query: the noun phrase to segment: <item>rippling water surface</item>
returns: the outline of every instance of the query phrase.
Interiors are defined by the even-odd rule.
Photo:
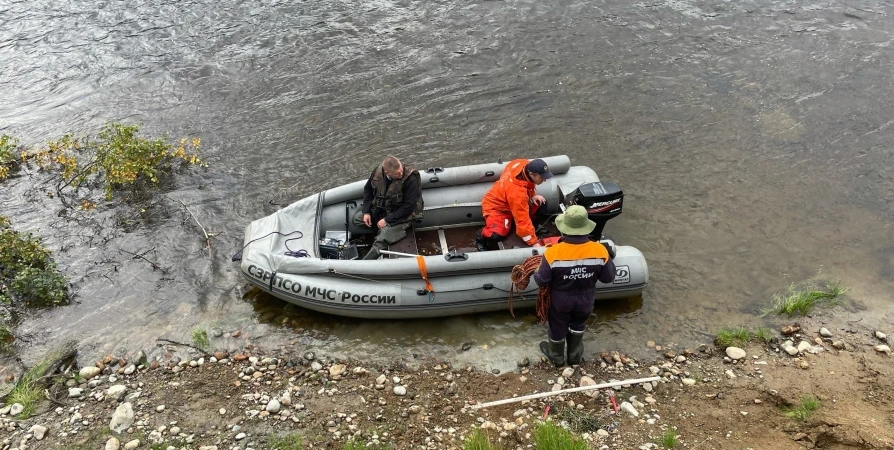
[[[310,313],[250,290],[228,258],[238,249],[244,225],[293,199],[364,176],[387,153],[419,166],[447,166],[562,153],[624,187],[626,210],[605,230],[620,242],[641,248],[650,264],[651,284],[641,298],[600,304],[587,337],[588,351],[621,349],[642,356],[647,339],[666,345],[693,345],[724,325],[761,325],[756,315],[773,294],[820,272],[852,286],[848,314],[870,323],[892,323],[894,160],[894,5],[884,0],[848,2],[719,1],[486,1],[480,2],[302,1],[0,1],[0,130],[33,145],[68,133],[91,133],[108,121],[141,122],[146,133],[201,137],[209,169],[179,176],[165,203],[147,224],[125,232],[115,227],[113,210],[69,221],[58,218],[59,203],[28,190],[44,179],[38,172],[7,181],[0,195],[2,210],[21,229],[39,230],[75,284],[78,303],[28,318],[19,329],[26,360],[62,340],[79,339],[83,358],[153,345],[156,337],[187,341],[196,325],[228,332],[215,344],[233,349],[252,343],[267,347],[316,348],[335,356],[444,360],[507,369],[521,356],[536,357],[536,343],[546,332],[529,311],[457,317],[438,321],[390,322],[351,320]],[[175,200],[184,201],[215,238],[210,259],[199,229]],[[145,253],[162,271],[128,253]]]

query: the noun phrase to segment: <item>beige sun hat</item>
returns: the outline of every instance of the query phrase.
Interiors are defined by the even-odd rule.
[[[577,205],[573,205],[568,208],[564,214],[560,214],[556,219],[556,226],[564,235],[587,235],[595,229],[596,223],[590,220],[587,215],[587,211],[583,206]]]

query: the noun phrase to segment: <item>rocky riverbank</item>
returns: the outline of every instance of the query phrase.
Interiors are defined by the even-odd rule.
[[[476,428],[484,429],[493,442],[507,449],[532,448],[532,430],[545,415],[564,423],[596,449],[658,449],[660,437],[669,433],[680,436],[677,448],[708,449],[894,449],[891,378],[894,374],[885,332],[814,319],[804,319],[798,329],[781,327],[771,344],[727,349],[705,344],[696,349],[670,349],[644,342],[657,350],[655,361],[637,362],[617,352],[601,354],[579,367],[557,369],[541,362],[520,361],[517,372],[497,374],[436,362],[411,368],[399,363],[373,367],[354,361],[336,361],[303,348],[291,354],[266,355],[262,351],[204,354],[183,346],[167,345],[149,355],[107,356],[92,366],[73,371],[64,382],[45,392],[48,399],[26,420],[15,419],[22,405],[0,406],[1,449],[231,449],[356,448],[433,449],[461,449],[465,438]],[[606,382],[657,376],[657,382],[565,394],[475,410],[473,404]],[[806,418],[787,416],[807,394],[818,397],[819,407]]]

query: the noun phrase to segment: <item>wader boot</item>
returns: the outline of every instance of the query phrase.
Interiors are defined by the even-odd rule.
[[[539,347],[542,353],[557,367],[561,367],[565,365],[565,339],[558,341],[554,341],[550,339],[549,340],[540,342]]]
[[[567,363],[570,365],[578,365],[582,363],[584,350],[583,345],[583,331],[575,331],[569,329],[569,333],[567,336],[568,351],[567,358]]]
[[[475,238],[475,242],[476,246],[478,252],[488,251],[487,244],[487,240],[482,235],[482,229],[479,229],[476,234]]]

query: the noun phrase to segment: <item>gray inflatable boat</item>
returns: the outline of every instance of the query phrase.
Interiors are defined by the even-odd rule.
[[[371,242],[370,232],[354,227],[349,220],[361,206],[365,179],[314,194],[246,226],[240,271],[252,284],[281,299],[309,309],[336,315],[376,319],[427,318],[508,309],[511,285],[511,269],[533,255],[542,254],[544,247],[528,247],[513,233],[491,251],[477,252],[474,241],[475,232],[484,225],[480,201],[505,168],[504,162],[445,168],[421,169],[425,217],[411,229],[408,236],[387,250],[383,259],[367,261],[359,259],[364,250],[363,241]],[[565,155],[544,158],[554,176],[537,187],[537,193],[546,197],[549,218],[544,226],[556,235],[554,219],[567,205],[580,204],[587,207],[591,217],[598,225],[592,237],[600,240],[606,221],[621,213],[624,194],[615,183],[601,183],[593,169],[572,165]],[[647,284],[649,276],[647,264],[640,250],[602,239],[615,249],[616,278],[612,284],[598,284],[595,300],[639,296]],[[512,308],[534,307],[538,288],[532,280],[524,291],[512,293]]]

